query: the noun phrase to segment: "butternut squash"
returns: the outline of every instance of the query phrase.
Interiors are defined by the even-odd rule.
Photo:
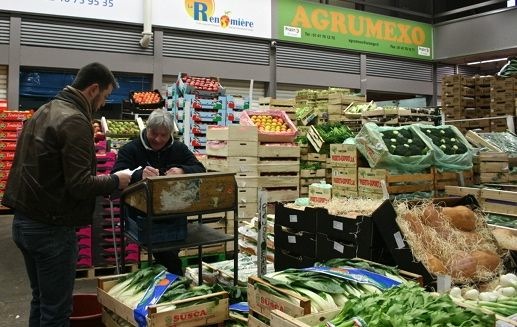
[[[462,251],[457,251],[459,252],[454,253],[452,257],[448,260],[447,265],[449,268],[450,274],[453,279],[464,278],[470,279],[476,274],[477,268],[477,261],[474,257],[467,253]]]
[[[463,206],[457,206],[453,207],[445,207],[442,209],[442,213],[450,222],[453,226],[461,230],[466,231],[471,231],[475,230],[476,226],[477,219],[475,214],[472,210],[467,207]]]
[[[428,271],[435,275],[441,274],[445,274],[447,271],[447,269],[443,261],[438,258],[432,254],[428,253],[427,252],[426,257],[426,258],[424,263]]]
[[[402,215],[403,220],[405,220],[408,224],[411,232],[415,234],[420,236],[424,232],[424,228],[422,223],[418,217],[416,216],[411,212],[407,212]]]
[[[430,204],[424,208],[422,220],[424,224],[429,226],[434,227],[438,226],[442,224],[442,219],[441,221],[440,215],[434,204]]]
[[[495,253],[491,251],[485,250],[472,251],[471,256],[476,259],[477,263],[477,270],[486,270],[490,272],[495,272],[498,268],[501,262],[501,258]]]

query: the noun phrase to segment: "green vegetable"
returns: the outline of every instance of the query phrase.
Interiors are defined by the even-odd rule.
[[[366,295],[358,299],[349,299],[340,312],[330,323],[337,327],[351,326],[350,321],[357,317],[361,317],[368,326],[427,327],[452,326],[472,327],[495,326],[495,316],[485,314],[475,309],[464,309],[456,306],[448,295],[432,295],[413,282],[409,282],[392,288],[382,293]]]

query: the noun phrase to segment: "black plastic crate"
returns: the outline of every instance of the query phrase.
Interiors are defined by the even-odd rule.
[[[167,220],[157,221],[153,221],[150,235],[150,239],[152,240],[153,244],[185,240],[187,237],[187,217],[178,217]],[[146,244],[147,236],[147,225],[146,218],[139,215],[135,215],[127,218],[126,223],[126,230],[129,235],[142,244]]]
[[[297,254],[302,254],[308,257],[315,257],[316,253],[316,235],[312,233],[285,228],[279,225],[275,224],[274,229],[275,245],[275,249],[281,249]]]
[[[279,271],[291,268],[304,268],[311,267],[318,261],[314,258],[308,257],[301,255],[293,254],[286,250],[275,248],[275,256],[274,265],[275,271]]]
[[[299,210],[291,208],[287,208],[283,203],[275,203],[275,223],[282,226],[312,233],[316,233],[317,231],[319,213],[323,210],[319,208],[306,207],[304,210]]]
[[[134,110],[139,110],[143,109],[148,111],[149,113],[154,109],[163,108],[165,104],[165,100],[161,95],[159,91],[160,90],[149,90],[147,91],[130,91],[129,94],[129,101],[131,105],[131,110],[136,111]],[[134,97],[135,93],[139,93],[140,92],[152,92],[158,95],[159,101],[154,103],[144,104],[136,103],[134,99]],[[145,111],[143,112],[136,112],[139,113],[145,113]]]

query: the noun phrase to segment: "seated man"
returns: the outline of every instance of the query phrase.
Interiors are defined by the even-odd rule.
[[[174,125],[172,114],[162,109],[157,109],[151,113],[146,123],[146,128],[140,133],[140,137],[123,146],[118,153],[117,160],[111,173],[126,169],[134,170],[140,166],[142,168],[134,172],[131,178],[130,184],[134,183],[142,179],[153,176],[195,173],[201,173],[206,171],[205,167],[201,164],[185,144],[174,140],[172,136]],[[157,263],[161,264],[166,267],[169,272],[178,275],[183,275],[181,263],[178,257],[178,250],[153,253]]]

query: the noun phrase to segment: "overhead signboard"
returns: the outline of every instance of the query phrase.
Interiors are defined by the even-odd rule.
[[[236,35],[264,38],[271,38],[271,0],[152,0],[152,24],[157,26],[196,30]],[[6,0],[1,0],[0,10],[82,18],[142,24],[144,15],[144,0],[138,0]]]
[[[278,16],[277,32],[278,39],[296,42],[369,52],[421,59],[431,60],[433,56],[432,26],[428,24],[344,8],[295,0],[278,0],[277,8]]]

